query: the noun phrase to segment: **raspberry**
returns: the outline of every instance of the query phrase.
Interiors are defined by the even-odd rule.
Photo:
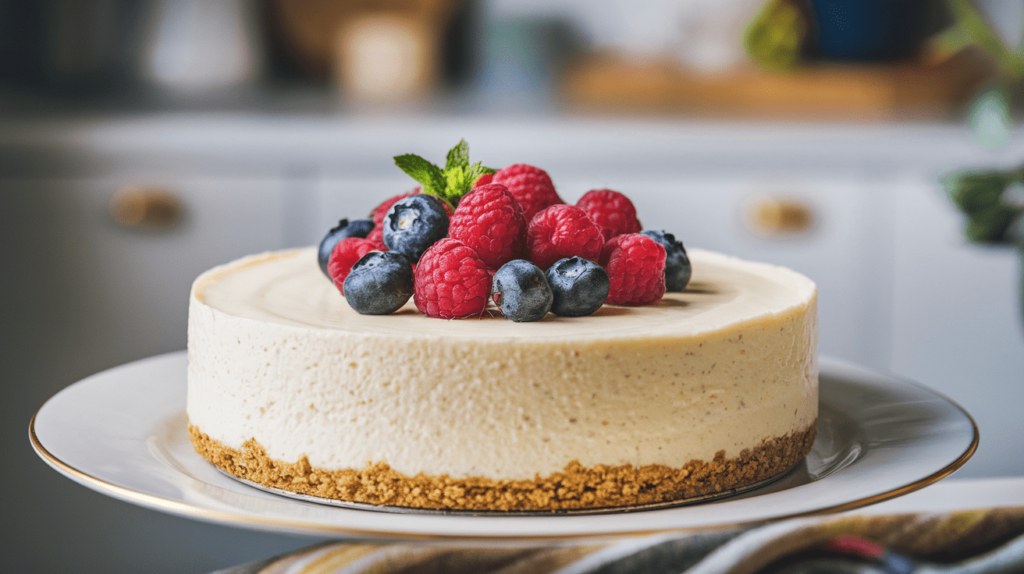
[[[540,211],[552,205],[564,203],[558,195],[548,174],[543,170],[527,164],[517,164],[501,169],[495,173],[491,182],[504,185],[519,203],[528,222]]]
[[[527,258],[541,269],[546,270],[553,264],[563,258],[577,256],[595,262],[600,254],[603,243],[603,238],[599,227],[580,208],[570,205],[560,204],[550,206],[537,214],[529,223],[527,234]]]
[[[377,224],[369,233],[366,237],[366,239],[374,241],[383,244],[383,229],[381,225]]]
[[[602,247],[599,263],[605,268],[609,276],[610,288],[607,303],[616,305],[637,306],[659,302],[665,291],[665,268],[666,252],[663,246],[646,235],[636,234],[625,234],[614,237]]]
[[[343,284],[354,264],[367,253],[371,251],[388,251],[383,243],[361,238],[350,237],[343,239],[336,244],[330,256],[327,267],[329,275],[340,292],[344,295]]]
[[[398,195],[390,198],[386,200],[373,209],[370,216],[376,226],[370,235],[377,233],[381,229],[383,220],[391,206],[398,201],[407,197],[420,193],[421,189],[418,187],[413,190],[404,194]]]
[[[635,207],[627,197],[619,192],[607,189],[590,190],[580,198],[576,205],[588,214],[591,219],[601,228],[605,241],[622,234],[633,233],[639,233],[642,227],[637,218]]]
[[[484,174],[477,179],[473,184],[474,188],[493,183],[494,174]]]
[[[452,319],[481,315],[485,310],[491,287],[491,274],[484,262],[475,251],[456,239],[445,238],[432,245],[421,257],[414,274],[414,301],[417,308],[429,317]]]
[[[449,237],[460,241],[477,252],[481,259],[492,269],[497,269],[509,261],[521,257],[524,248],[527,225],[520,206],[513,196],[501,184],[488,184],[476,188],[462,198],[450,221],[449,228]]]

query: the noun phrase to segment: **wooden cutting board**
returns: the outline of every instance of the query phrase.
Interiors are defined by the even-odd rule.
[[[942,63],[932,66],[916,63],[864,65],[812,64],[790,72],[773,73],[751,67],[715,74],[697,74],[674,63],[649,61],[637,62],[606,54],[592,55],[569,67],[560,86],[563,104],[571,111],[675,114],[695,116],[727,116],[802,119],[864,120],[921,119],[948,117],[960,111],[979,87],[994,77],[994,67],[982,53],[965,51]]]

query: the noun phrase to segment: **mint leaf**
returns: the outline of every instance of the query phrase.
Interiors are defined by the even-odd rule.
[[[447,155],[445,171],[451,170],[457,167],[465,169],[469,166],[469,149],[468,144],[463,138],[458,144],[449,151]]]
[[[446,185],[446,180],[444,175],[438,167],[421,157],[414,154],[407,154],[394,157],[395,164],[406,173],[424,186],[423,192],[435,195],[439,195],[443,193]]]
[[[469,174],[461,167],[455,167],[445,172],[446,182],[447,184],[445,193],[446,195],[445,199],[449,201],[452,205],[457,205],[459,201],[470,189],[473,181],[469,178]]]
[[[463,139],[447,153],[445,167],[443,171],[435,165],[415,154],[407,154],[393,157],[398,167],[423,185],[422,192],[436,196],[449,204],[453,208],[457,206],[462,197],[471,191],[474,183],[484,174],[494,174],[495,170],[482,166],[480,162],[469,165],[469,144]]]
[[[496,173],[496,170],[481,165],[481,162],[477,162],[468,168],[468,172],[470,181],[474,182],[483,175],[488,174],[492,174]]]

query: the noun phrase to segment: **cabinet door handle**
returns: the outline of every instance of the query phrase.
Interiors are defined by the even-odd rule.
[[[764,196],[755,198],[748,202],[743,213],[743,219],[748,230],[758,235],[769,237],[792,237],[807,234],[815,225],[815,215],[814,210],[807,202],[796,199]]]
[[[181,199],[171,191],[162,188],[141,186],[129,186],[115,192],[111,198],[109,207],[111,216],[119,223],[125,226],[133,228],[156,230],[166,230],[175,227],[182,218],[184,211],[184,205]]]

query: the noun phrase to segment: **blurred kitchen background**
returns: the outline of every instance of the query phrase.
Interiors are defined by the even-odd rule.
[[[81,378],[125,362],[184,348],[188,287],[197,273],[255,251],[313,244],[341,217],[364,217],[375,204],[415,185],[390,161],[393,155],[414,152],[436,161],[462,137],[486,166],[532,163],[547,170],[567,203],[593,188],[610,187],[632,196],[645,227],[671,230],[686,244],[794,267],[819,283],[821,352],[924,383],[956,400],[974,415],[981,432],[981,448],[957,476],[1018,476],[1024,474],[1020,437],[1024,428],[1024,319],[1022,292],[1024,134],[1020,128],[1024,3],[1015,0],[375,0],[0,0],[0,445],[4,470],[0,475],[0,570],[7,572],[205,572],[310,544],[314,540],[210,525],[149,511],[92,492],[51,471],[32,453],[26,436],[30,417],[49,396]]]

